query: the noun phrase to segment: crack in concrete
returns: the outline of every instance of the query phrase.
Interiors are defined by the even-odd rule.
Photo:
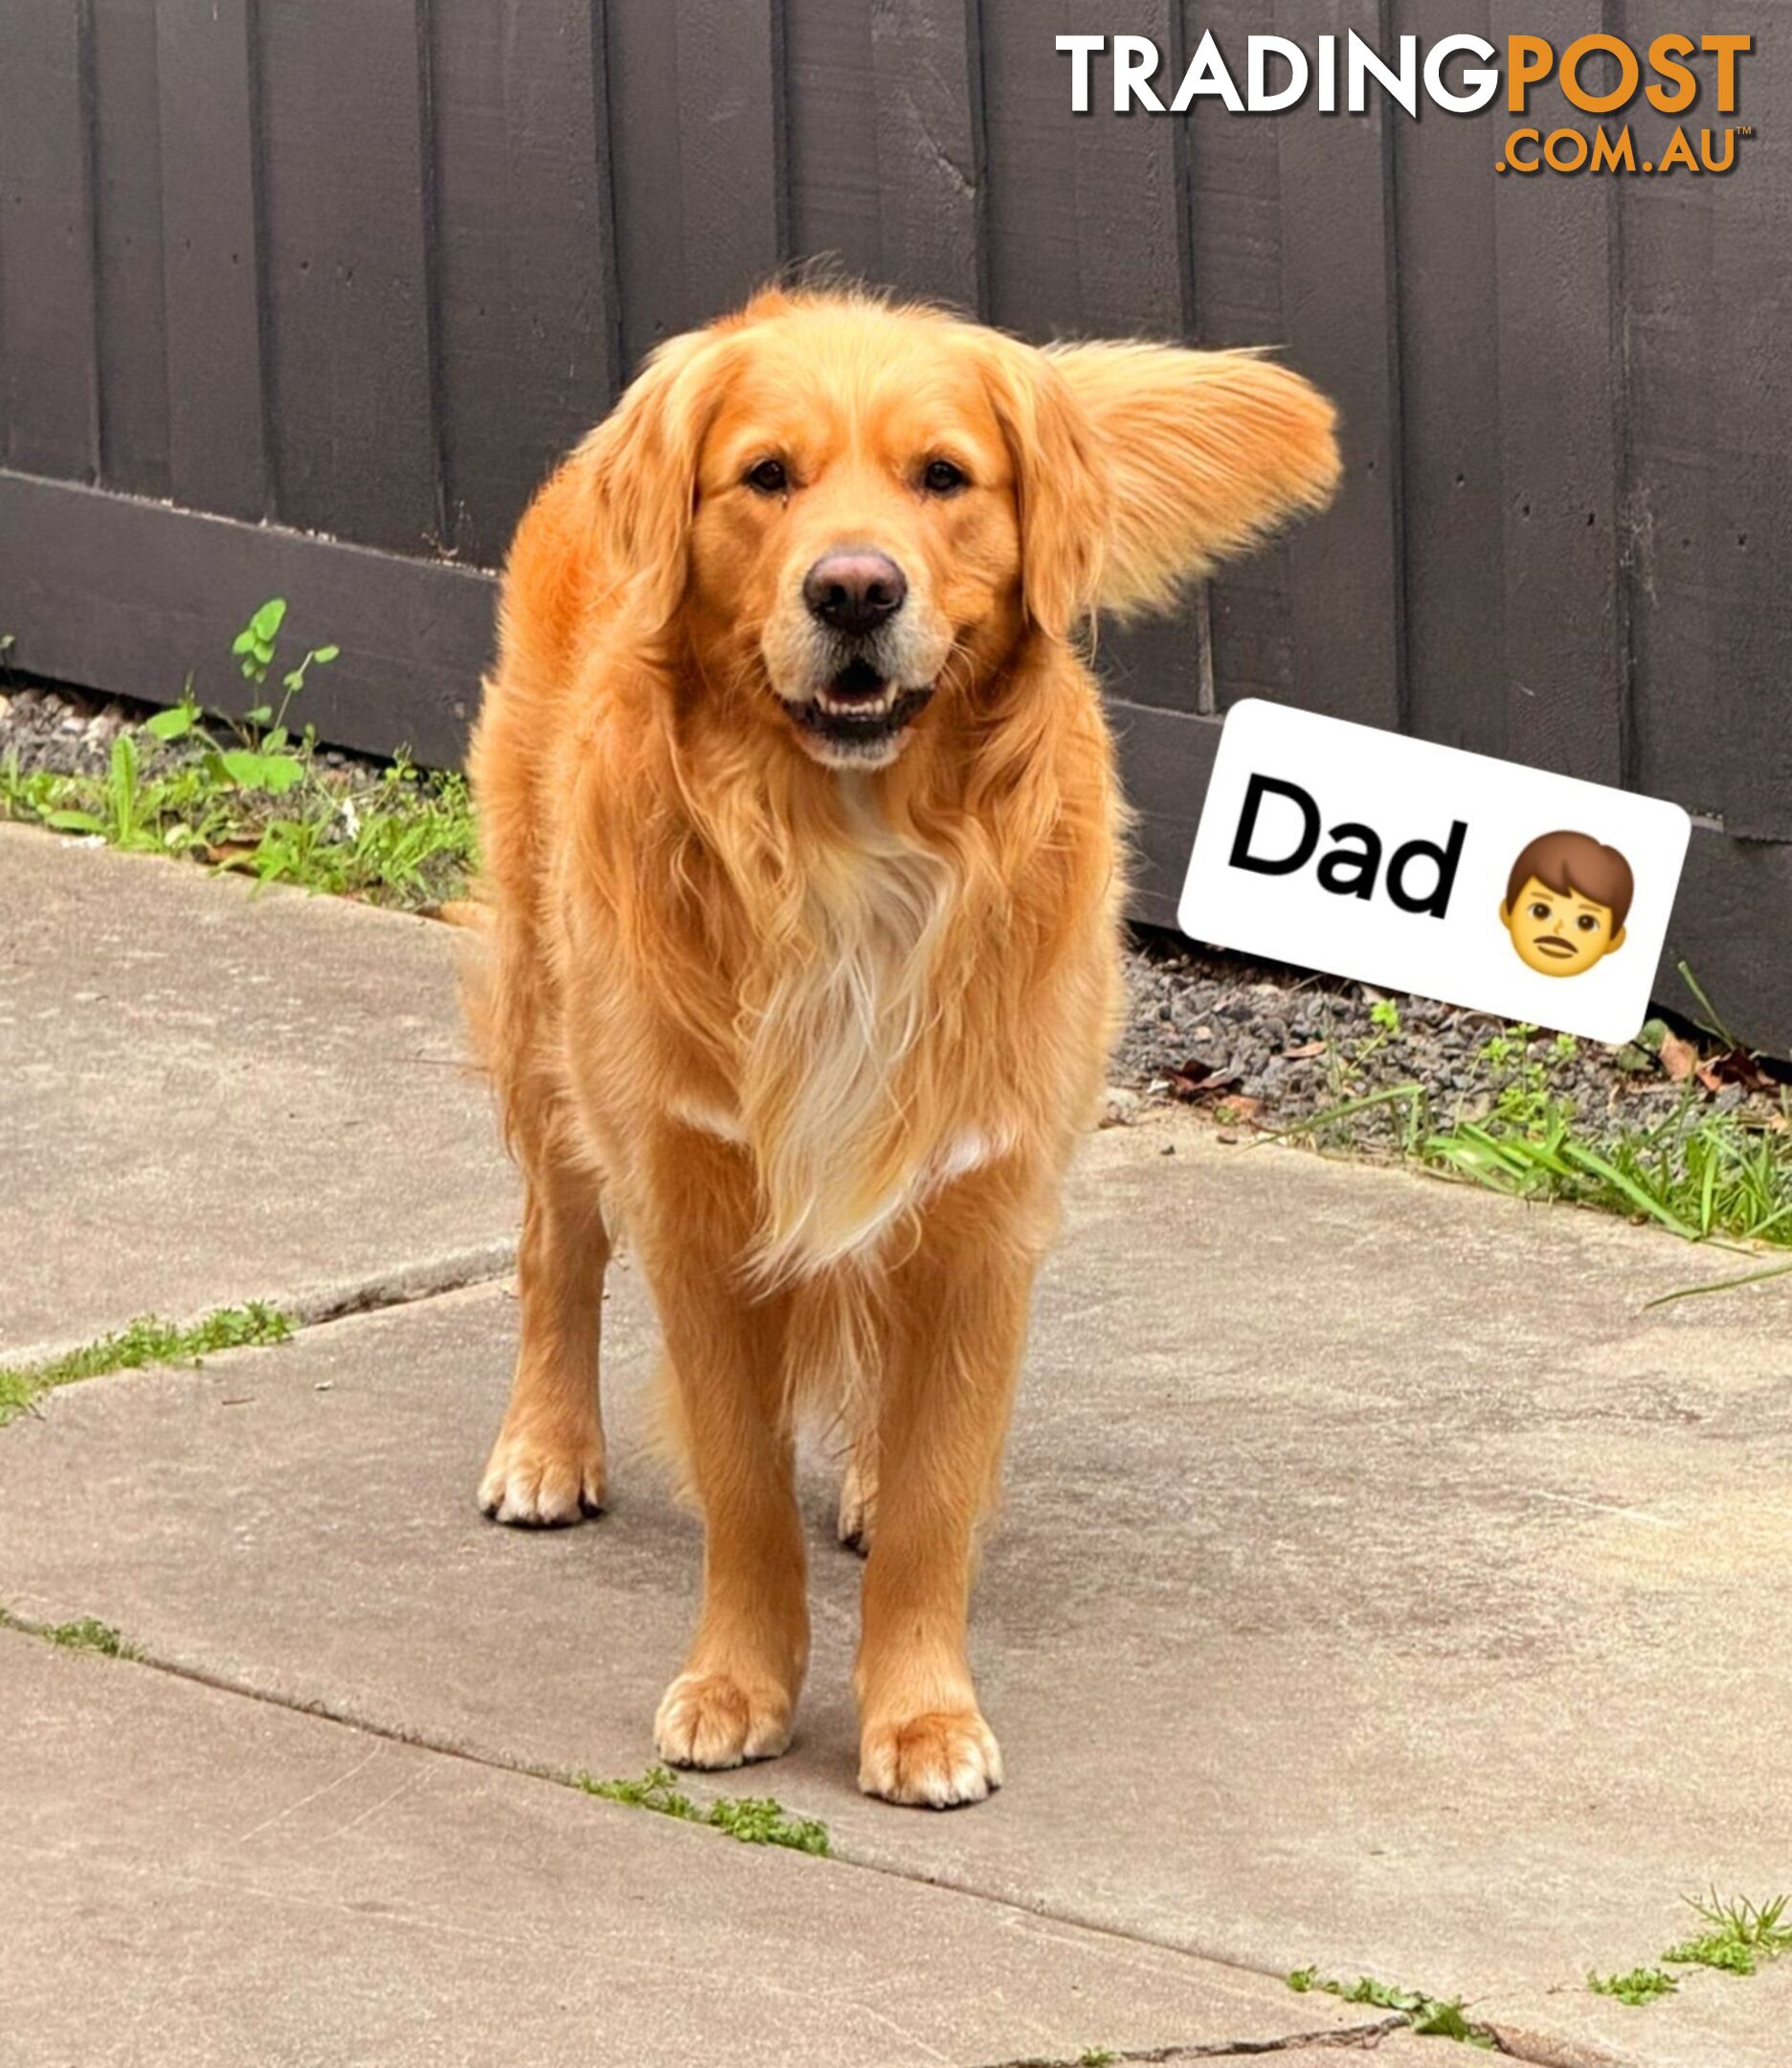
[[[1396,2015],[1371,2024],[1294,2033],[1266,2038],[1164,2044],[1147,2048],[1092,2050],[1077,2056],[1024,2056],[984,2064],[980,2068],[1087,2068],[1088,2063],[1153,2064],[1209,2059],[1235,2059],[1268,2056],[1300,2048],[1375,2051],[1383,2037],[1409,2029],[1408,2021]]]
[[[512,1237],[463,1248],[377,1272],[361,1279],[302,1290],[275,1302],[298,1328],[318,1327],[361,1315],[402,1307],[507,1277],[515,1269],[517,1247]]]

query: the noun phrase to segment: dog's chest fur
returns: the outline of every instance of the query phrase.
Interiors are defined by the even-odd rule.
[[[850,838],[805,880],[798,935],[769,954],[749,998],[737,1132],[756,1162],[764,1211],[754,1264],[768,1283],[802,1277],[850,1259],[867,1260],[892,1225],[940,1184],[964,1174],[996,1153],[992,1131],[967,1116],[964,1080],[940,1050],[952,1040],[954,1003],[940,993],[944,953],[962,887],[954,864],[917,840],[892,833],[850,776],[840,783]]]

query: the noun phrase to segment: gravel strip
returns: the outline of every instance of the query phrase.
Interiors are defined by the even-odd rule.
[[[20,773],[98,774],[104,770],[114,737],[148,714],[147,709],[131,707],[116,699],[100,700],[70,691],[54,691],[30,686],[0,693],[0,762],[15,753]]]
[[[104,775],[114,740],[123,731],[142,725],[159,707],[114,698],[100,698],[73,688],[29,686],[0,689],[0,764],[16,753],[19,774]],[[348,752],[319,746],[314,762],[323,771],[373,778],[383,763]],[[146,760],[156,754],[175,760],[204,751],[205,741],[197,738],[167,748],[155,741],[145,741]],[[303,723],[302,710],[289,721],[294,727]]]
[[[1773,1060],[1724,1054],[1724,1045],[1671,1008],[1633,1044],[1611,1047],[1549,1030],[1518,1028],[1491,1015],[1204,948],[1175,934],[1139,930],[1127,955],[1130,1011],[1111,1074],[1126,1090],[1109,1117],[1124,1119],[1128,1096],[1182,1099],[1237,1124],[1282,1129],[1348,1103],[1419,1085],[1430,1129],[1481,1119],[1504,1100],[1539,1112],[1545,1100],[1570,1108],[1584,1135],[1598,1141],[1666,1119],[1690,1098],[1701,1113],[1724,1113],[1784,1130],[1792,1108],[1792,1070]],[[1414,1114],[1414,1101],[1383,1099],[1325,1133],[1327,1145],[1385,1149],[1401,1141]],[[1685,1036],[1681,1074],[1694,1052],[1712,1070],[1713,1083],[1674,1081],[1657,1051],[1665,1031],[1672,1047]]]

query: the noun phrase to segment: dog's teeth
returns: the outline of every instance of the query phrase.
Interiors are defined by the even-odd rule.
[[[875,717],[886,713],[894,701],[894,691],[887,688],[874,698],[839,699],[823,691],[818,698],[820,708],[831,714],[868,717]]]

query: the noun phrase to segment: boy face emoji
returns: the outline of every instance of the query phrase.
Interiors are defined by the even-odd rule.
[[[1624,943],[1624,920],[1633,897],[1633,880],[1628,864],[1620,852],[1578,832],[1560,831],[1543,835],[1527,845],[1513,864],[1499,916],[1519,957],[1533,970],[1554,978],[1582,974]]]

